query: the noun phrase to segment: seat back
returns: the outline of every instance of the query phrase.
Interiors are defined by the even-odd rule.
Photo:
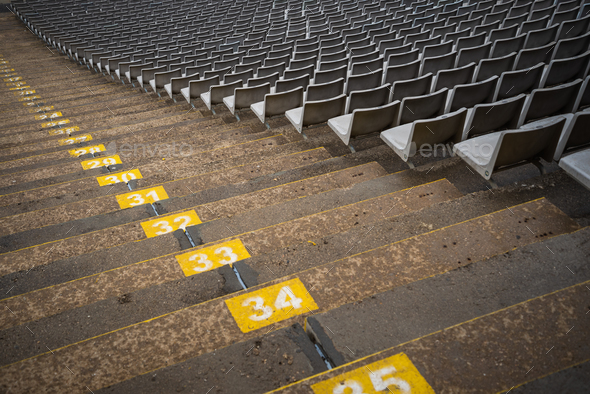
[[[431,45],[423,47],[422,56],[424,58],[435,57],[445,55],[451,53],[453,49],[453,45],[451,41],[447,41],[437,45]]]
[[[480,60],[488,58],[492,45],[491,43],[487,43],[482,45],[469,48],[466,48],[459,50],[455,65],[455,67],[461,67],[473,62],[477,64]]]
[[[261,68],[262,62],[260,61],[255,61],[257,62],[245,63],[241,63],[237,65],[236,65],[234,69],[235,73],[239,73],[247,70],[252,69],[255,74],[260,66]]]
[[[340,67],[344,65],[348,68],[349,61],[348,57],[339,60],[329,61],[320,61],[319,66],[319,70],[321,71],[332,70]]]
[[[519,126],[530,120],[571,112],[575,103],[579,91],[583,81],[579,78],[578,80],[568,83],[549,88],[539,89],[535,89],[528,98],[523,109],[519,122]]]
[[[556,41],[566,38],[576,37],[589,31],[590,27],[590,16],[587,12],[582,15],[582,18],[565,21],[560,24],[556,37]]]
[[[526,38],[522,49],[528,49],[541,47],[546,45],[554,41],[557,33],[558,27],[557,25],[548,28],[544,27],[537,30],[531,30],[526,33]]]
[[[317,101],[306,101],[303,105],[303,113],[302,126],[304,127],[315,124],[323,123],[327,121],[331,118],[339,116],[344,114],[346,103],[346,95],[342,94],[333,98]]]
[[[512,38],[500,39],[495,41],[492,47],[490,57],[501,57],[509,54],[513,52],[517,52],[523,49],[525,41],[527,36],[523,34]]]
[[[585,52],[589,49],[590,45],[590,32],[577,37],[565,39],[560,40],[556,45],[552,55],[552,60],[559,59],[563,59],[577,56]]]
[[[399,123],[404,124],[409,123],[421,119],[426,119],[438,116],[443,115],[448,92],[448,88],[443,88],[436,92],[425,95],[404,98],[401,103],[401,109]]]
[[[273,57],[268,57],[263,61],[264,67],[266,67],[273,66],[281,64],[285,64],[286,67],[288,67],[290,62],[291,56],[289,54],[279,57],[271,58]]]
[[[499,101],[496,101],[490,104],[479,104],[469,111],[469,115],[464,129],[463,139],[470,138],[479,135],[498,130],[507,129],[516,129],[518,126],[518,122],[526,97],[525,93],[518,96]]]
[[[437,91],[443,88],[452,88],[458,84],[466,84],[472,80],[475,69],[475,63],[470,63],[470,64],[460,67],[454,69],[446,70],[442,70],[438,72],[436,76],[435,85],[433,91]]]
[[[318,84],[330,82],[336,80],[340,78],[346,79],[348,71],[347,65],[343,65],[335,69],[323,71],[316,71],[314,79],[314,84]]]
[[[383,65],[383,57],[378,57],[378,58],[371,60],[352,64],[351,69],[351,75],[358,75],[363,74],[368,72],[372,72],[375,70],[382,69]]]
[[[352,113],[353,117],[349,129],[349,133],[350,137],[356,137],[362,135],[381,131],[396,126],[398,123],[398,118],[400,110],[401,101],[396,101],[374,108],[363,108],[355,109]]]
[[[275,88],[275,92],[278,93],[289,91],[298,88],[296,87],[301,87],[306,90],[310,82],[310,76],[307,74],[295,78],[286,80],[280,80],[276,82]]]
[[[223,80],[224,84],[228,84],[232,83],[236,81],[242,81],[242,83],[245,83],[248,79],[253,78],[255,72],[251,69],[240,72],[236,72],[231,74],[225,74],[223,78]]]
[[[264,115],[267,117],[283,114],[288,110],[303,106],[303,87],[300,87],[284,92],[264,95]]]
[[[384,56],[387,61],[387,66],[396,66],[406,64],[415,61],[419,59],[420,53],[418,49],[416,49],[405,53],[388,55]]]
[[[247,83],[248,87],[252,87],[262,85],[266,83],[269,83],[271,87],[274,87],[276,83],[279,79],[279,74],[280,73],[276,72],[275,73],[264,77],[254,78],[252,78],[248,79]],[[258,100],[261,101],[263,100]]]
[[[295,69],[285,70],[283,77],[285,79],[292,79],[297,78],[304,75],[309,75],[310,79],[314,78],[315,69],[315,65],[313,64],[308,66],[297,69]]]
[[[190,98],[199,98],[202,93],[208,92],[210,87],[214,85],[219,85],[220,81],[219,75],[215,75],[215,76],[196,81],[192,80],[189,82],[189,86]]]
[[[518,70],[527,69],[536,65],[539,63],[549,64],[555,45],[554,43],[550,43],[542,47],[530,49],[524,49],[518,52],[517,56],[515,61],[514,70]]]
[[[540,63],[535,66],[527,70],[509,71],[502,73],[500,76],[494,97],[494,101],[502,100],[506,98],[513,97],[522,93],[528,93],[539,86],[544,67],[544,63]]]
[[[471,36],[462,37],[458,39],[456,44],[455,49],[458,53],[462,49],[466,48],[470,48],[483,45],[486,39],[486,33],[481,33],[475,36],[469,35]]]
[[[590,61],[590,50],[580,55],[571,58],[555,60],[551,61],[541,80],[540,85],[542,87],[547,87],[571,81],[578,78],[585,78],[587,74],[588,65]]]
[[[519,29],[518,34],[526,34],[531,31],[535,30],[544,29],[547,27],[549,20],[549,16],[546,16],[546,17],[531,21],[526,21],[521,24]]]
[[[339,78],[334,81],[328,82],[326,83],[309,85],[307,89],[306,101],[316,101],[330,99],[342,94],[344,90],[345,80],[344,78]]]
[[[411,142],[418,150],[425,144],[433,148],[433,145],[438,144],[445,143],[451,140],[455,142],[459,142],[464,126],[466,118],[467,110],[463,108],[454,112],[444,115],[439,116],[433,119],[422,119],[414,122]]]
[[[397,66],[393,66],[387,67],[385,75],[384,83],[388,83],[392,84],[398,81],[402,80],[406,80],[418,77],[420,70],[420,59],[412,62],[405,64]]]
[[[428,73],[432,73],[436,75],[437,71],[443,70],[450,69],[454,67],[456,60],[457,54],[456,50],[447,54],[439,56],[429,58],[425,58],[422,60],[422,64],[420,72],[420,75],[424,75]]]
[[[189,82],[193,80],[199,80],[200,78],[198,73],[188,75],[184,77],[176,78],[172,78],[170,81],[172,94],[180,94],[182,88],[185,88],[189,86]]]
[[[234,95],[234,89],[244,86],[242,80],[237,80],[231,83],[222,85],[216,85],[210,86],[209,92],[210,94],[210,101],[211,105],[218,104],[222,103],[224,97],[230,96]]]
[[[417,96],[421,96],[429,93],[431,89],[433,77],[433,73],[429,73],[425,75],[420,77],[407,80],[399,81],[394,82],[391,89],[391,93],[389,101],[394,102],[392,101],[400,100],[400,101],[407,97]]]
[[[349,76],[346,85],[346,90],[345,92],[348,96],[352,91],[359,90],[364,90],[374,88],[380,86],[382,81],[383,72],[382,68],[373,72],[367,73],[365,74]]]
[[[484,81],[467,84],[461,84],[457,85],[450,91],[450,95],[445,112],[452,112],[464,107],[468,109],[478,104],[493,102],[492,101],[498,79],[497,75],[490,78]]]
[[[216,69],[209,71],[204,71],[203,73],[203,77],[205,78],[209,78],[213,76],[220,76],[221,80],[227,74],[231,72],[232,68],[228,67],[224,69]]]
[[[500,74],[506,71],[512,70],[516,57],[516,52],[510,54],[503,57],[488,59],[484,59],[480,60],[474,75],[473,82],[479,82],[487,79],[493,76],[500,76]]]
[[[354,91],[350,93],[350,96],[347,103],[346,113],[352,113],[355,109],[362,108],[368,108],[381,106],[386,104],[389,102],[390,90],[390,84],[386,84],[379,87],[370,89]]]
[[[279,76],[282,76],[286,68],[286,64],[285,63],[281,63],[273,66],[266,66],[260,67],[257,71],[257,78],[264,77],[268,76],[275,73],[279,73]]]
[[[549,121],[544,121],[543,125],[532,125],[528,128],[504,132],[499,150],[494,163],[494,170],[539,157],[548,162],[552,161],[559,139],[565,123],[565,118],[561,117],[557,117]]]
[[[179,67],[179,69],[177,69],[161,73],[156,73],[154,74],[155,84],[156,88],[163,88],[165,84],[170,83],[171,78],[177,78],[182,77],[182,71]]]
[[[561,137],[554,156],[554,161],[559,161],[563,154],[590,145],[590,112],[579,112],[571,116],[571,121],[566,124],[566,129]]]

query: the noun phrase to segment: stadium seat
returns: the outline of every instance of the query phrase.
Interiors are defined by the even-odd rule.
[[[497,86],[493,101],[498,101],[524,93],[528,93],[539,87],[544,67],[544,63],[540,63],[533,67],[528,69],[513,71],[507,71],[501,74]]]
[[[471,63],[461,67],[451,69],[438,71],[434,80],[433,85],[432,92],[438,91],[443,88],[452,88],[458,84],[464,84],[468,83],[472,81],[475,69],[475,63]]]
[[[345,78],[339,78],[337,80],[321,84],[313,84],[308,86],[307,90],[304,95],[305,101],[316,101],[330,99],[343,94],[345,82]]]
[[[344,114],[346,103],[346,95],[342,94],[330,99],[315,101],[305,101],[301,107],[294,108],[286,111],[285,115],[299,133],[303,133],[303,128],[327,122],[331,118]]]
[[[466,122],[462,137],[463,140],[479,135],[504,129],[517,129],[518,122],[526,97],[525,93],[520,95],[502,100],[493,102],[488,104],[480,104],[468,109]]]
[[[391,93],[389,101],[402,100],[407,97],[420,96],[430,93],[433,77],[433,73],[429,73],[420,77],[407,80],[399,81],[394,82],[391,88]]]
[[[564,59],[574,57],[588,51],[590,44],[590,32],[573,38],[565,38],[559,41],[556,45],[554,50],[552,54],[551,60],[560,59]]]
[[[270,128],[267,122],[267,118],[283,114],[287,111],[294,108],[301,107],[303,104],[303,94],[304,90],[303,87],[299,87],[292,90],[280,93],[266,94],[263,101],[251,104],[250,108],[263,123],[269,128]]]
[[[174,70],[158,73],[154,73],[154,78],[149,81],[149,83],[152,88],[154,92],[158,93],[158,96],[160,96],[159,91],[165,87],[165,85],[169,83],[172,78],[178,78],[182,77],[182,71],[180,68]]]
[[[486,80],[479,82],[464,84],[456,84],[449,92],[445,109],[445,113],[453,112],[463,107],[468,108],[474,107],[476,104],[488,103],[492,102],[493,97],[498,80],[498,76],[493,76]]]
[[[218,85],[214,85],[210,86],[208,92],[201,93],[200,97],[210,111],[211,109],[214,114],[216,113],[213,108],[215,105],[223,103],[224,97],[233,96],[236,88],[244,86],[241,79],[235,81],[228,84]]]
[[[175,78],[170,79],[170,83],[164,85],[165,92],[167,92],[171,99],[175,99],[174,96],[175,95],[181,94],[181,88],[188,88],[190,80],[199,80],[199,73],[194,74],[183,77]]]
[[[420,70],[420,75],[424,75],[430,73],[435,75],[439,71],[453,68],[456,62],[457,52],[453,51],[444,55],[436,56],[435,57],[423,58]]]
[[[188,87],[181,89],[181,93],[190,105],[191,103],[191,98],[199,98],[202,93],[209,91],[210,86],[216,85],[220,85],[220,77],[217,75],[212,77],[199,80],[190,80]]]
[[[421,62],[420,60],[416,60],[405,64],[387,67],[386,71],[384,76],[383,83],[387,83],[392,84],[400,80],[406,80],[416,78],[419,76]]]
[[[453,151],[473,169],[488,181],[494,187],[498,186],[492,179],[492,174],[497,171],[528,163],[534,163],[543,174],[545,170],[539,159],[541,158],[548,162],[552,161],[559,138],[565,123],[565,117],[557,116],[528,124],[518,129],[495,132],[468,139],[454,145]]]
[[[455,112],[433,118],[432,119],[424,118],[383,131],[380,136],[385,143],[413,169],[414,165],[409,159],[418,151],[426,149],[431,152],[435,145],[459,141],[464,127],[467,110],[463,108]]]
[[[404,98],[401,102],[401,107],[399,119],[400,124],[410,123],[416,120],[422,119],[426,119],[438,116],[443,115],[448,92],[448,88],[443,88],[436,92],[420,96],[408,97]]]
[[[400,110],[400,101],[395,101],[385,105],[373,108],[355,109],[352,113],[332,118],[328,121],[328,125],[345,144],[354,152],[354,147],[350,144],[350,139],[358,136],[382,131],[382,130],[393,127],[398,124],[398,118]]]
[[[548,87],[568,82],[580,78],[585,78],[588,73],[588,69],[590,61],[590,50],[580,55],[566,59],[552,60],[543,72],[539,86],[542,87]]]
[[[562,158],[559,162],[559,166],[573,178],[588,189],[590,190],[590,148],[577,152]]]
[[[385,105],[389,102],[390,92],[390,84],[385,84],[379,87],[363,90],[352,91],[347,100],[345,113],[347,114],[352,113],[355,109],[376,107]]]
[[[358,90],[364,90],[374,88],[380,86],[382,81],[383,75],[383,70],[379,69],[372,72],[367,73],[359,75],[355,75],[349,76],[346,83],[345,94],[348,95],[353,91]]]
[[[519,127],[531,120],[538,119],[545,117],[567,113],[572,111],[582,83],[582,79],[578,79],[572,82],[552,87],[536,89],[528,96],[519,119]]]
[[[562,158],[562,156],[590,145],[590,111],[582,111],[574,114],[567,114],[563,115],[566,119],[564,130],[560,137],[553,159],[557,162]]]
[[[468,48],[464,48],[458,51],[458,55],[454,66],[455,68],[464,66],[472,62],[477,64],[483,59],[487,59],[490,55],[490,51],[492,47],[491,43],[481,45]]]
[[[238,112],[243,109],[249,109],[250,105],[264,100],[265,95],[270,93],[271,89],[271,84],[267,82],[261,85],[235,88],[233,95],[224,97],[223,102],[237,119],[240,120]]]
[[[503,57],[484,59],[480,60],[476,68],[473,79],[473,82],[479,82],[487,79],[493,76],[500,76],[503,72],[512,70],[516,59],[516,53],[512,53]]]

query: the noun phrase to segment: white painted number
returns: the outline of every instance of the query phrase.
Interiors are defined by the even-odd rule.
[[[145,203],[145,201],[142,195],[140,194],[134,194],[127,196],[127,199],[131,199],[134,201],[128,204],[131,206],[134,206],[141,205]]]
[[[202,272],[207,271],[211,269],[213,265],[212,261],[208,260],[208,256],[205,254],[199,253],[201,254],[196,254],[189,257],[189,261],[194,261],[198,258],[199,260],[195,263],[199,264],[203,264],[203,266],[197,266],[193,267],[193,270],[197,272]]]
[[[228,260],[220,260],[219,263],[224,264],[229,264],[237,261],[238,259],[238,255],[232,252],[234,251],[229,247],[221,247],[217,249],[216,249],[214,253],[217,254],[222,254],[223,252],[223,257],[226,257],[230,259]]]
[[[246,299],[242,304],[242,306],[246,307],[254,303],[253,309],[262,314],[254,314],[249,316],[249,319],[256,321],[260,321],[268,319],[273,313],[273,311],[271,307],[264,305],[264,300],[261,296],[256,296]]]

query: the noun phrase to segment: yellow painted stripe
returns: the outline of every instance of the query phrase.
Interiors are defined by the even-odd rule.
[[[19,97],[19,101],[31,101],[42,98],[38,95],[30,95],[32,96],[27,96],[20,98]]]
[[[180,229],[184,230],[188,226],[196,225],[202,223],[196,212],[193,210],[170,215],[162,216],[152,220],[141,222],[141,225],[147,237],[150,238],[169,233]]]
[[[60,120],[45,122],[41,124],[41,127],[44,128],[52,127],[62,125],[69,124],[71,120],[67,119],[62,119],[64,120]]]
[[[58,118],[63,116],[61,112],[57,111],[55,112],[54,112],[43,114],[35,115],[35,120],[42,120],[53,119]]]
[[[58,142],[60,146],[67,145],[76,144],[74,143],[79,143],[92,140],[92,136],[89,134],[84,134],[77,136],[73,136],[69,138],[59,140]]]
[[[83,169],[85,170],[103,167],[103,166],[107,166],[116,164],[120,164],[122,163],[119,155],[113,155],[109,156],[99,157],[92,159],[83,161],[80,163]]]
[[[84,147],[79,148],[70,150],[68,151],[71,156],[74,157],[78,157],[85,154],[92,153],[96,153],[105,151],[105,148],[103,144],[99,144],[99,145]]]
[[[100,176],[96,178],[100,186],[104,186],[119,183],[127,183],[131,180],[136,179],[142,179],[143,177],[139,169],[132,169],[132,170],[116,173],[112,173],[108,175]]]
[[[176,259],[184,273],[186,277],[219,268],[224,265],[230,264],[251,257],[244,245],[240,239],[235,239],[192,251],[175,256]]]

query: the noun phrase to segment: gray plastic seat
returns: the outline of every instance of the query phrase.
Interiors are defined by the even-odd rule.
[[[520,70],[527,69],[531,67],[535,66],[539,63],[543,63],[548,64],[552,56],[553,51],[555,47],[555,43],[550,43],[545,46],[537,48],[529,49],[524,49],[518,52],[515,62],[514,66],[514,70]]]
[[[226,67],[228,68],[206,71],[203,72],[203,78],[207,79],[214,76],[219,76],[223,81],[224,76],[229,73],[231,73],[232,69],[231,67]]]
[[[242,80],[238,80],[231,83],[223,85],[214,85],[210,86],[209,91],[201,94],[200,97],[207,107],[215,113],[213,109],[215,105],[223,103],[224,97],[233,96],[236,88],[244,86]]]
[[[320,62],[318,69],[318,70],[323,71],[333,70],[339,68],[344,65],[348,68],[349,63],[349,59],[347,58],[343,58],[343,59],[332,61],[324,62]]]
[[[526,97],[525,93],[520,95],[500,101],[496,101],[488,104],[480,104],[468,109],[465,127],[463,131],[462,140],[483,134],[504,129],[517,129],[518,122]]]
[[[304,90],[301,86],[292,90],[284,92],[271,94],[266,94],[263,101],[249,105],[251,109],[261,121],[263,123],[269,128],[268,124],[266,122],[267,118],[283,114],[287,111],[294,108],[301,107],[303,104],[303,94]]]
[[[420,96],[430,93],[433,77],[433,73],[429,73],[420,77],[407,80],[399,81],[394,82],[392,86],[389,101],[402,100],[407,97]]]
[[[526,38],[525,34],[519,36],[511,38],[497,40],[493,43],[490,55],[490,57],[501,57],[509,54],[513,52],[517,52],[523,49]]]
[[[257,78],[265,77],[273,74],[278,72],[280,77],[284,74],[286,67],[285,63],[281,63],[276,65],[265,67],[267,66],[260,67],[257,71],[257,75],[256,73]]]
[[[516,53],[512,53],[503,57],[487,59],[480,60],[475,72],[473,79],[473,82],[477,82],[485,80],[493,76],[500,76],[503,72],[512,70],[516,57]]]
[[[188,87],[181,89],[181,93],[190,105],[192,98],[199,98],[202,93],[209,91],[210,86],[216,85],[220,85],[220,79],[219,75],[217,75],[212,77],[199,80],[191,80]]]
[[[387,67],[384,78],[383,83],[388,83],[392,84],[400,80],[406,80],[419,77],[421,61],[417,60],[415,61],[401,65]]]
[[[190,66],[185,69],[185,75],[190,75],[195,74],[204,75],[205,70],[206,71],[211,71],[212,69],[212,63],[207,63],[207,64],[196,66]]]
[[[574,57],[588,51],[590,44],[590,32],[573,38],[565,38],[559,41],[556,45],[554,50],[552,54],[551,60],[562,59]]]
[[[548,88],[536,89],[528,96],[519,119],[519,126],[531,120],[572,112],[579,91],[582,84],[582,79],[577,79],[576,81]]]
[[[383,57],[378,57],[378,58],[364,62],[355,63],[351,65],[350,71],[350,75],[358,75],[362,74],[383,68]]]
[[[316,101],[330,99],[343,94],[345,82],[345,78],[339,78],[337,80],[321,84],[313,84],[308,86],[305,95],[304,94],[305,101]]]
[[[168,67],[166,66],[163,66],[159,67],[142,68],[141,71],[140,75],[136,76],[137,82],[140,87],[144,87],[144,85],[149,85],[149,81],[153,79],[154,79],[154,74],[163,72],[168,71]]]
[[[485,44],[486,38],[486,33],[481,33],[476,36],[471,35],[464,37],[459,38],[455,46],[454,50],[458,52],[462,49],[466,48],[470,48],[478,46]]]
[[[333,118],[328,121],[328,125],[344,143],[354,150],[350,142],[351,138],[372,133],[379,132],[385,129],[393,127],[398,124],[398,118],[401,104],[398,100],[385,105],[373,108],[355,109],[352,113]]]
[[[314,77],[314,84],[318,84],[325,83],[337,80],[337,79],[342,78],[346,79],[348,75],[348,69],[347,65],[343,65],[338,68],[332,70],[320,71],[316,71]]]
[[[374,88],[380,86],[382,81],[383,75],[383,71],[384,70],[380,69],[373,72],[367,73],[365,74],[349,76],[347,80],[346,85],[345,94],[348,95],[353,91],[358,90],[364,90]]]
[[[176,70],[167,71],[159,73],[155,73],[153,79],[149,81],[150,86],[152,87],[153,91],[160,95],[158,91],[164,88],[167,83],[169,83],[172,78],[182,77],[182,69],[174,69]]]
[[[453,68],[456,62],[457,52],[454,51],[447,54],[439,56],[427,58],[423,58],[420,71],[420,75],[424,75],[429,73],[436,74],[438,71]]]
[[[554,41],[557,33],[558,27],[557,25],[548,28],[544,27],[537,30],[532,30],[526,33],[526,38],[522,49],[528,49],[541,47],[546,45]]]
[[[433,87],[432,92],[437,91],[443,88],[453,88],[455,85],[468,83],[472,81],[475,69],[475,63],[471,63],[465,66],[447,70],[442,70],[438,71],[435,78],[433,82]]]
[[[387,67],[392,66],[396,66],[405,64],[419,60],[420,56],[419,50],[416,49],[405,53],[388,55],[388,57],[384,57],[387,61]]]
[[[586,108],[586,107],[590,106],[590,76],[587,76],[584,80],[581,86],[572,111],[576,112]]]
[[[448,41],[435,45],[429,45],[424,47],[422,51],[422,58],[436,57],[448,54],[453,51],[453,45],[452,41]]]
[[[223,84],[229,84],[239,80],[240,82],[241,80],[243,84],[244,83],[249,79],[253,78],[255,72],[251,69],[243,71],[234,73],[229,73],[224,75],[223,80]]]
[[[402,123],[401,125],[384,131],[380,135],[382,140],[399,156],[413,168],[410,158],[418,151],[426,149],[431,153],[434,149],[435,145],[460,141],[461,134],[464,126],[467,110],[463,108],[453,113],[443,115],[430,119],[419,119],[407,124]]]
[[[310,79],[314,78],[315,69],[315,65],[310,65],[305,67],[297,69],[286,69],[282,77],[284,79],[294,79],[300,77],[304,75],[309,75]]]
[[[445,113],[453,112],[463,107],[468,108],[473,107],[478,104],[493,102],[492,101],[498,79],[496,75],[486,80],[479,82],[455,85],[453,89],[449,91],[447,102],[445,109]]]
[[[265,95],[270,93],[271,84],[267,82],[268,83],[250,87],[238,87],[234,90],[234,94],[223,98],[223,102],[234,116],[239,120],[238,111],[250,108],[250,105],[264,100]]]
[[[584,78],[587,76],[590,59],[590,50],[580,55],[571,58],[555,60],[551,61],[545,69],[539,87],[547,87],[571,81],[578,78]]]
[[[170,98],[174,99],[174,95],[180,94],[182,88],[188,88],[190,80],[199,80],[200,78],[198,73],[190,75],[184,77],[174,78],[170,79],[170,83],[165,84],[164,88],[170,97]]]
[[[436,92],[420,96],[408,97],[402,99],[399,120],[400,124],[410,123],[416,120],[422,119],[426,119],[438,116],[443,115],[445,107],[448,91],[446,87]]]
[[[271,87],[274,87],[276,83],[279,79],[279,74],[280,73],[276,72],[274,73],[264,77],[255,78],[251,78],[247,80],[247,85],[248,87],[252,87],[262,85],[266,83],[269,83]]]
[[[525,125],[519,129],[495,132],[468,139],[454,145],[453,151],[473,169],[492,184],[492,186],[496,186],[491,178],[493,173],[497,171],[532,162],[543,172],[542,165],[539,161],[540,157],[548,162],[552,161],[559,137],[565,123],[565,117],[558,116]]]
[[[287,91],[292,90],[298,87],[302,87],[305,91],[310,83],[310,75],[306,74],[299,77],[292,79],[284,80],[280,80],[276,82],[275,87],[273,93],[279,93]]]
[[[531,31],[536,30],[543,29],[547,27],[550,18],[551,17],[547,16],[544,18],[539,19],[532,21],[525,21],[521,23],[518,32],[518,34],[526,34]]]
[[[570,176],[588,189],[590,190],[590,148],[572,154],[562,158],[559,162],[559,166]]]
[[[493,101],[498,101],[506,98],[513,97],[522,93],[528,93],[539,87],[544,67],[544,63],[540,63],[529,69],[513,71],[508,71],[501,74],[496,89],[494,96]]]
[[[467,48],[460,49],[454,66],[454,68],[461,67],[473,62],[473,63],[478,64],[482,59],[486,59],[489,57],[492,44],[488,43],[483,45]]]
[[[590,30],[590,14],[586,13],[580,18],[562,22],[559,27],[556,37],[556,41],[563,40],[561,39],[576,37],[582,34],[584,34]]]
[[[241,63],[235,66],[234,71],[235,73],[239,73],[247,70],[252,69],[254,73],[257,73],[258,68],[262,67],[262,62],[260,61],[255,61],[257,62],[246,63],[248,64],[242,63]]]
[[[572,114],[567,114],[563,115],[566,119],[564,130],[560,137],[553,159],[556,161],[560,160],[564,154],[570,153],[584,147],[590,145],[590,111],[583,111]]]
[[[347,100],[345,113],[352,113],[355,109],[376,107],[384,105],[389,102],[390,92],[390,84],[384,84],[384,85],[374,88],[363,90],[359,90],[351,92]]]
[[[285,115],[299,133],[303,133],[303,128],[313,125],[327,122],[331,118],[344,114],[346,103],[346,95],[342,94],[330,99],[315,101],[305,101],[301,107],[294,108],[286,111]]]

